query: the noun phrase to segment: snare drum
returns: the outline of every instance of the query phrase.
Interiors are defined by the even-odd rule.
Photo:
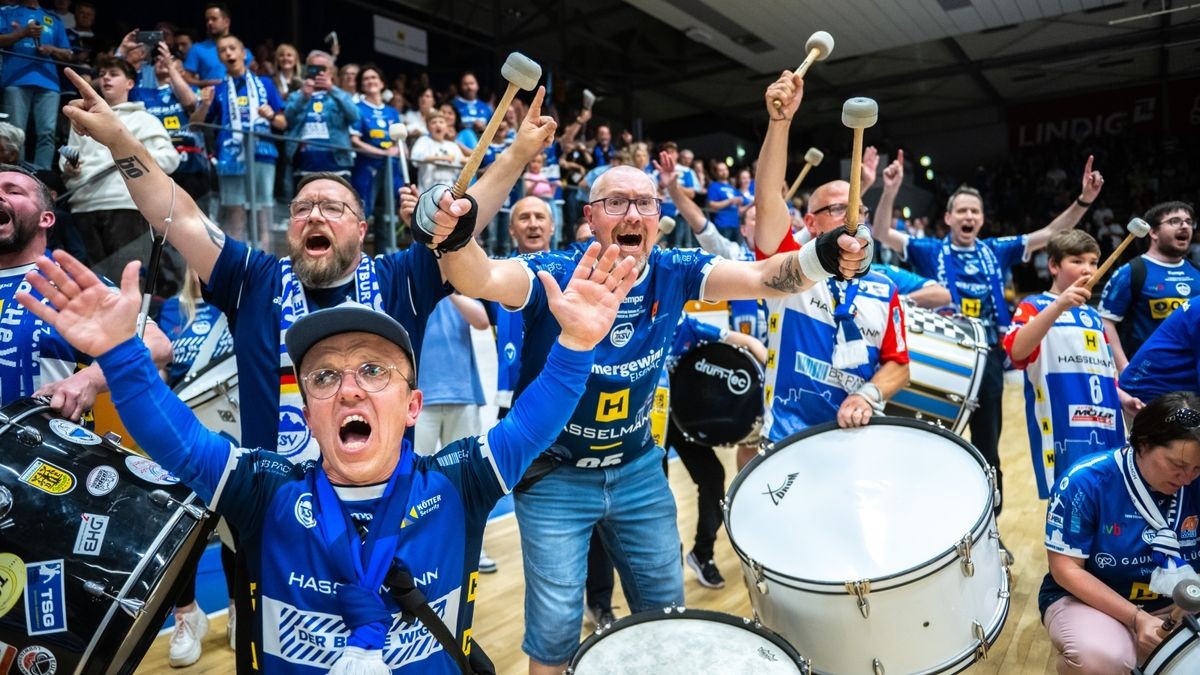
[[[725,502],[725,524],[733,547],[739,555],[756,618],[780,634],[813,663],[814,671],[834,673],[928,673],[961,670],[985,654],[1005,623],[1009,604],[1009,580],[1001,559],[993,510],[994,478],[979,452],[959,437],[923,421],[875,417],[867,427],[844,430],[831,423],[807,429],[780,442],[752,460],[736,477]]]
[[[42,399],[19,399],[0,409],[0,641],[17,648],[17,663],[41,664],[43,670],[21,668],[21,672],[112,674],[132,673],[155,637],[174,601],[181,582],[180,571],[193,570],[216,519],[207,517],[203,505],[193,493],[151,460],[131,453],[88,430],[55,416]]]
[[[688,441],[712,447],[738,443],[754,436],[761,428],[763,412],[763,369],[746,349],[719,342],[706,342],[698,345],[681,356],[670,368],[671,418]]]
[[[891,398],[885,409],[885,414],[937,421],[959,435],[965,430],[970,416],[977,404],[977,398],[989,350],[982,325],[978,320],[959,315],[945,316],[910,304],[905,306],[907,343],[910,360],[910,383]]]
[[[1144,675],[1180,675],[1200,673],[1200,624],[1195,617],[1185,616],[1179,627],[1172,633],[1150,654],[1140,672]]]
[[[239,404],[238,373],[235,355],[230,353],[188,376],[175,387],[175,394],[193,410],[203,426],[226,437],[237,445],[241,435]]]
[[[778,635],[755,622],[711,611],[678,608],[647,611],[624,618],[589,637],[580,647],[566,672],[572,675],[693,675],[705,673],[740,675],[809,674],[809,663]]]

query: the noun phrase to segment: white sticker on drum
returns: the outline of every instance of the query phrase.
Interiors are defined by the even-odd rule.
[[[53,653],[46,648],[39,645],[33,645],[24,648],[17,654],[16,664],[20,672],[24,675],[55,675],[57,668],[57,660]]]
[[[67,420],[61,419],[50,419],[49,426],[52,431],[61,438],[70,442],[82,445],[98,445],[102,443],[101,437],[89,430]]]
[[[73,553],[80,555],[98,556],[104,541],[109,520],[109,516],[97,514],[82,513],[81,522],[74,544]]]
[[[171,474],[156,463],[149,459],[138,456],[128,456],[125,461],[126,465],[134,475],[148,482],[159,485],[171,485],[179,483],[179,479]]]
[[[85,483],[87,491],[94,496],[103,496],[108,494],[114,490],[119,481],[119,475],[116,469],[110,466],[105,465],[101,465],[92,469],[87,476]]]

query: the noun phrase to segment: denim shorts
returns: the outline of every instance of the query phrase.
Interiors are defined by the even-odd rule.
[[[251,204],[245,174],[241,175],[218,175],[219,201],[220,206],[240,206],[248,208]],[[275,165],[261,160],[254,164],[254,172],[255,204],[260,207],[273,206],[274,200]]]
[[[562,465],[525,491],[516,494],[515,509],[520,527],[526,587],[524,652],[538,662],[552,666],[569,661],[578,648],[583,609],[589,539],[596,523],[621,580],[632,613],[684,604],[680,539],[677,528],[675,502],[662,466],[663,449],[655,447],[628,464],[590,470]]]

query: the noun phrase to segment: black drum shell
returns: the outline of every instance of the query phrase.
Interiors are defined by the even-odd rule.
[[[761,365],[744,349],[720,342],[703,342],[681,356],[670,368],[670,415],[673,422],[688,439],[707,446],[716,446],[738,443],[753,435],[761,424],[763,409],[763,391],[764,377]]]

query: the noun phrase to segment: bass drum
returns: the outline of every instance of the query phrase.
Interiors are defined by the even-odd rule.
[[[189,375],[176,385],[175,392],[181,400],[191,408],[203,426],[226,437],[237,446],[241,433],[239,403],[238,372],[235,355],[230,353],[208,364],[196,372]]]
[[[957,672],[983,656],[1004,625],[1009,605],[1009,579],[1001,558],[993,509],[995,498],[994,478],[978,451],[957,436],[923,421],[875,417],[867,427],[840,430],[835,422],[810,428],[779,442],[754,459],[736,476],[725,501],[725,522],[731,543],[740,557],[755,616],[812,661],[815,671],[841,674]]]
[[[671,419],[689,441],[712,447],[739,443],[756,437],[762,425],[764,377],[762,367],[746,349],[719,342],[704,342],[685,353],[670,367]]]
[[[1160,643],[1148,657],[1139,672],[1143,675],[1191,675],[1200,672],[1200,624],[1195,616],[1185,616],[1178,628]]]
[[[20,399],[0,409],[0,642],[0,663],[13,656],[22,673],[132,674],[162,625],[182,582],[181,570],[194,568],[215,522],[195,495],[158,465],[50,412],[45,399]]]
[[[810,665],[780,636],[752,621],[710,611],[678,608],[648,611],[626,617],[590,636],[580,647],[566,672],[570,675],[690,675],[713,673],[725,675],[809,675]]]
[[[977,398],[988,353],[985,331],[978,320],[960,315],[947,316],[907,303],[904,309],[908,350],[910,358],[910,382],[905,388],[894,395],[885,407],[885,414],[935,421],[958,434],[965,432],[971,414],[977,405]]]

